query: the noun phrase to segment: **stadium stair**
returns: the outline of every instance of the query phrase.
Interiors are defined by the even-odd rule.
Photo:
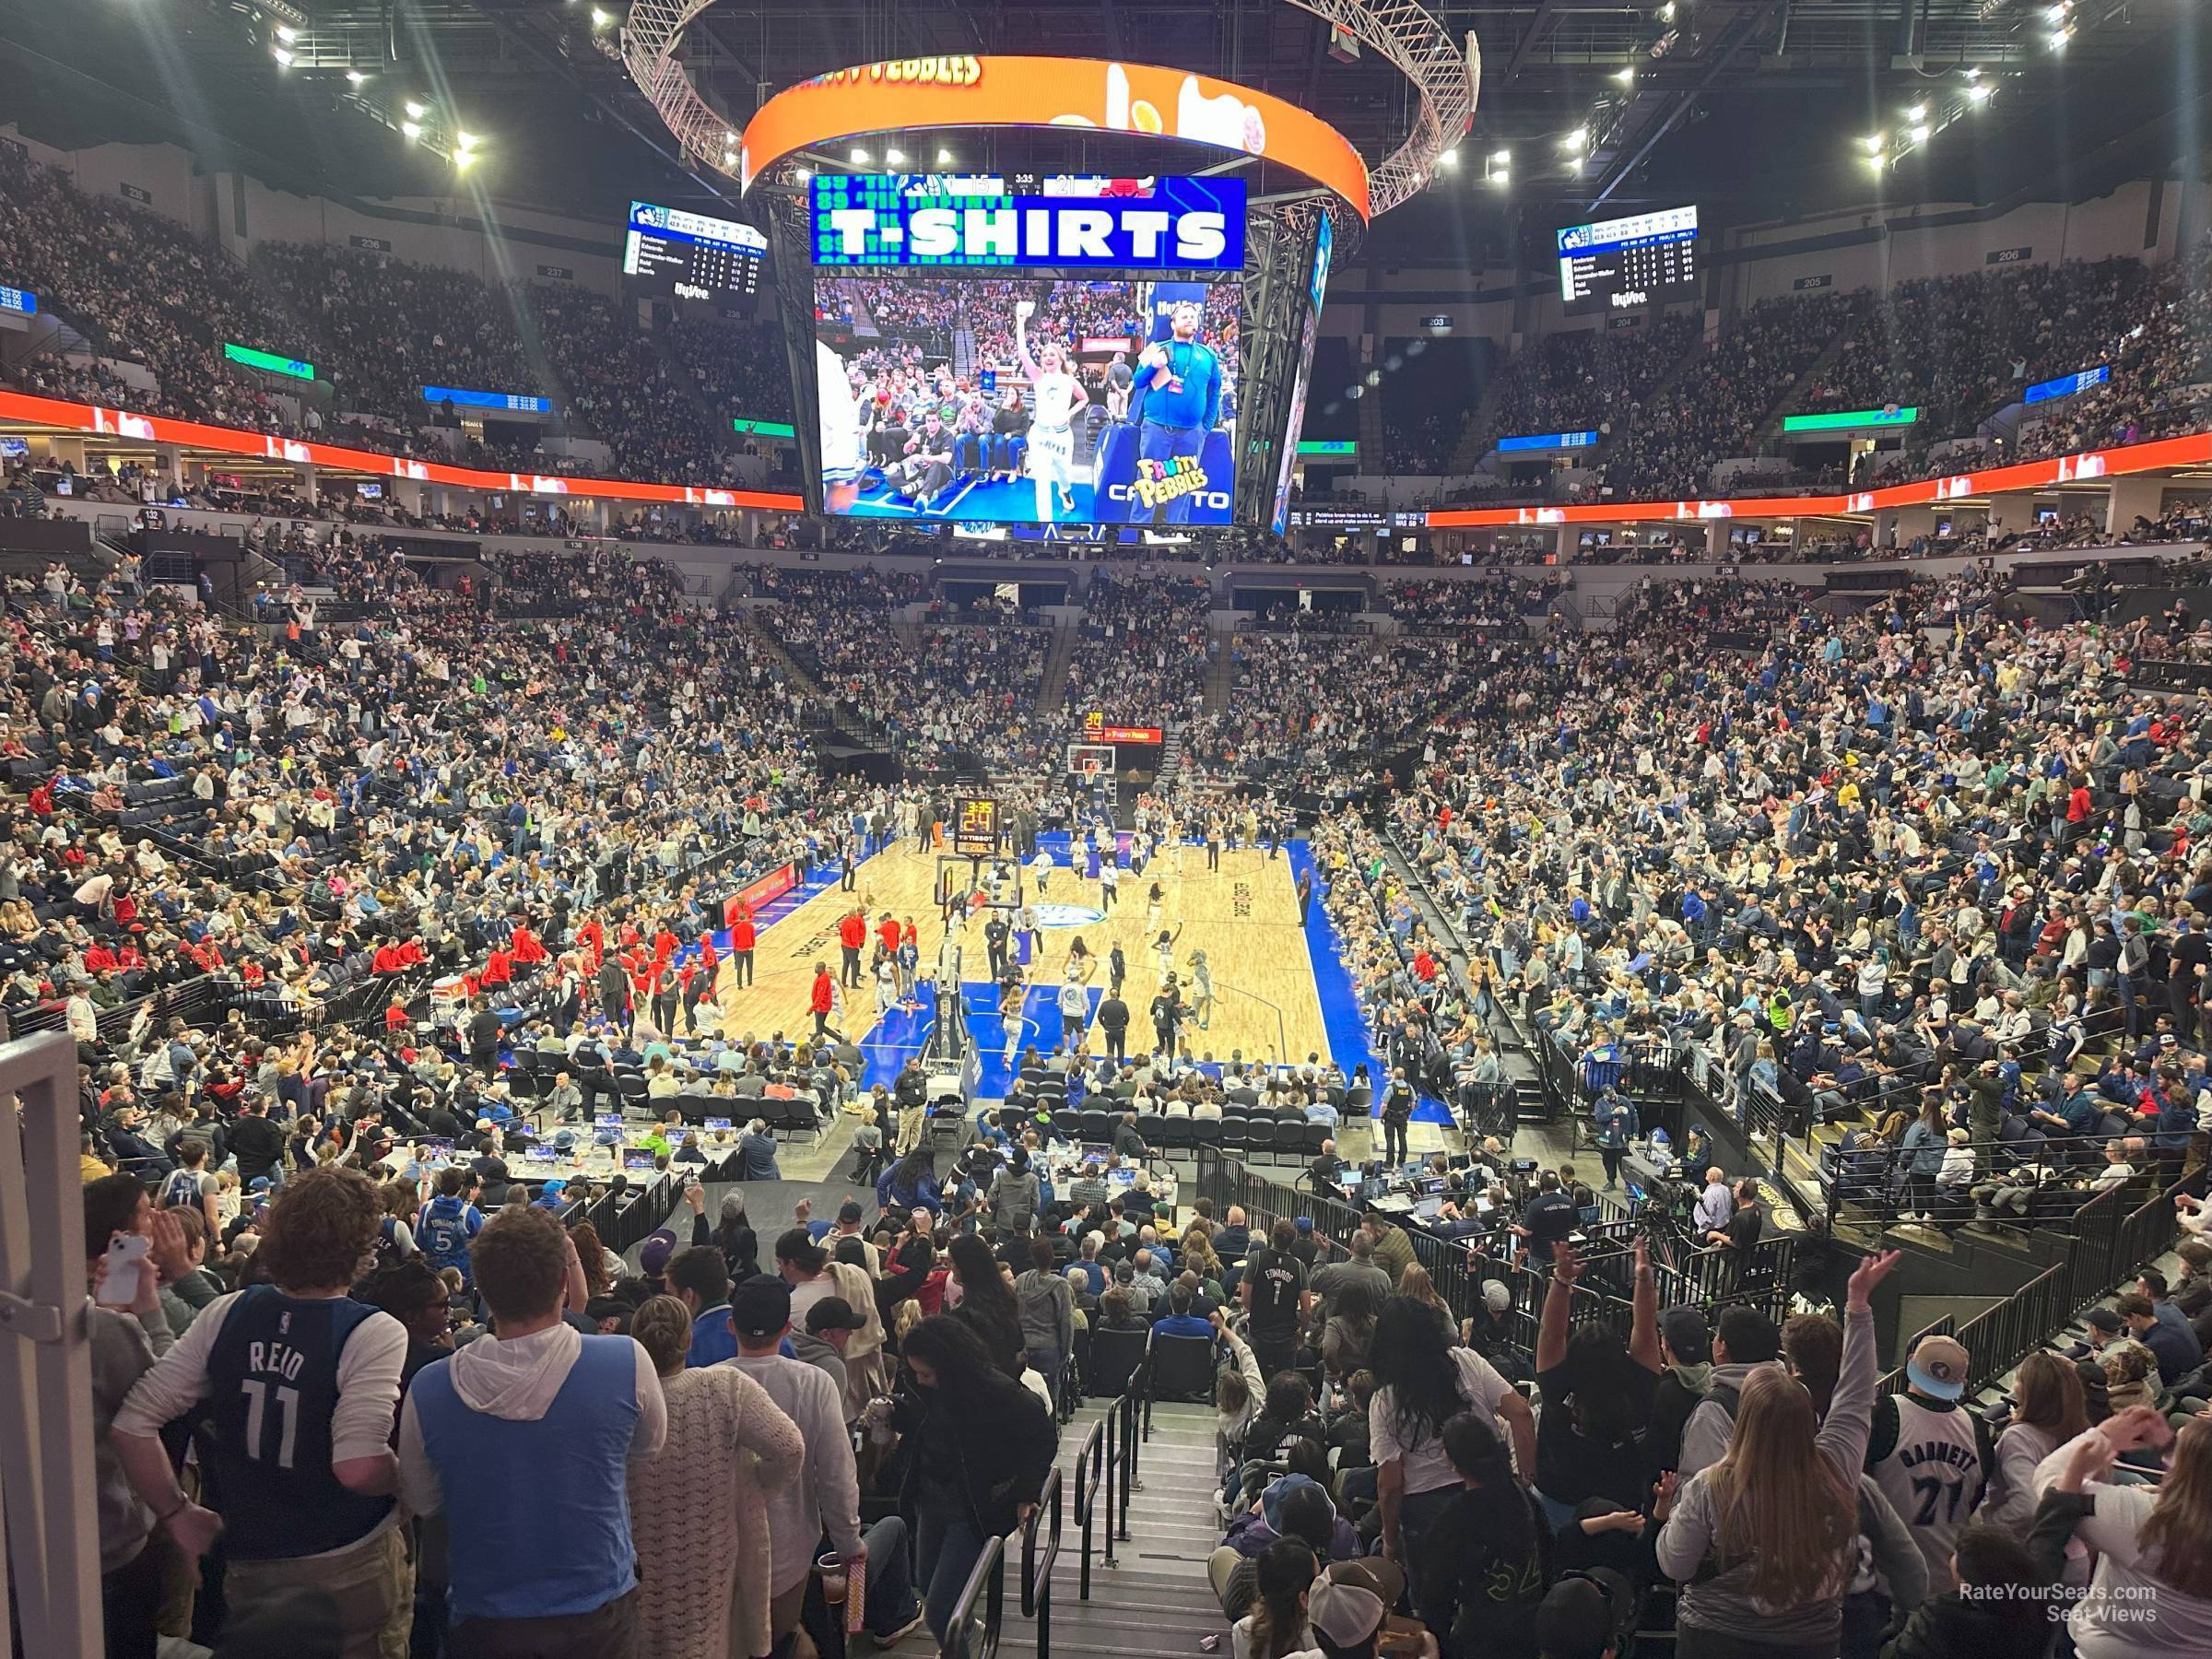
[[[1204,712],[1209,715],[1218,715],[1226,711],[1234,683],[1237,641],[1235,636],[1216,636],[1217,649],[1207,665],[1204,685]]]
[[[1153,785],[1154,793],[1165,795],[1171,792],[1182,764],[1184,747],[1182,724],[1173,724],[1167,727],[1159,762]]]
[[[1848,308],[1835,334],[1810,365],[1794,378],[1761,422],[1755,428],[1747,446],[1750,453],[1762,455],[1771,453],[1773,441],[1779,437],[1783,418],[1796,409],[1805,394],[1817,385],[1874,312],[1862,301]]]
[[[1153,1406],[1151,1435],[1140,1447],[1139,1484],[1129,1506],[1129,1538],[1115,1545],[1119,1564],[1106,1567],[1098,1557],[1104,1541],[1103,1499],[1094,1523],[1091,1598],[1080,1600],[1081,1530],[1074,1516],[1075,1464],[1091,1427],[1112,1409],[1112,1402],[1087,1401],[1063,1430],[1058,1461],[1065,1520],[1052,1576],[1049,1659],[1190,1659],[1206,1633],[1225,1634],[1227,1623],[1206,1577],[1206,1559],[1222,1535],[1213,1506],[1217,1482],[1214,1411],[1210,1406],[1161,1404]],[[998,1652],[1035,1659],[1036,1623],[1020,1616],[1020,1539],[1009,1540],[1006,1610]]]
[[[779,665],[799,688],[809,696],[818,699],[823,696],[822,687],[815,677],[801,667],[772,631],[761,625],[747,608],[737,607],[730,612],[754,638],[759,650],[771,660]]]
[[[1053,638],[1042,674],[1037,702],[1039,709],[1051,709],[1062,707],[1077,635],[1076,627],[1065,623],[1054,625]]]

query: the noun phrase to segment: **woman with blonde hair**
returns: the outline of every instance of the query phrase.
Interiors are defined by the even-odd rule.
[[[1434,1287],[1432,1279],[1424,1267],[1413,1264],[1403,1270],[1395,1288],[1395,1295],[1418,1302],[1434,1310],[1457,1346],[1459,1326],[1449,1306]]]
[[[1680,1584],[1677,1649],[1681,1659],[1834,1659],[1841,1642],[1842,1600],[1858,1562],[1858,1480],[1871,1429],[1877,1381],[1870,1294],[1900,1259],[1896,1252],[1867,1257],[1852,1276],[1847,1292],[1842,1361],[1826,1417],[1820,1418],[1806,1390],[1780,1367],[1757,1367],[1743,1382],[1728,1454],[1674,1490],[1673,1476],[1664,1482],[1654,1514],[1665,1523],[1654,1547],[1658,1568]]]
[[[632,1462],[629,1474],[631,1526],[638,1559],[637,1652],[663,1659],[728,1659],[732,1653],[763,1654],[771,1649],[768,1496],[799,1475],[806,1454],[804,1437],[757,1381],[733,1364],[685,1369],[693,1322],[683,1301],[660,1295],[639,1306],[629,1333],[653,1359],[667,1406],[667,1439],[652,1459]]]
[[[2108,1485],[2098,1477],[2129,1449],[2163,1444],[2171,1431],[2154,1406],[2131,1409],[2085,1431],[2046,1457],[2034,1474],[2037,1489],[2081,1495],[2088,1500],[2075,1535],[2096,1553],[2097,1562],[2088,1594],[2073,1602],[2068,1627],[2080,1659],[2200,1659],[2212,1650],[2212,1418],[2191,1418],[2174,1439],[2159,1485]]]
[[[2010,1420],[1995,1441],[1996,1471],[1994,1489],[2002,1496],[1985,1504],[1976,1519],[2022,1533],[2034,1516],[2038,1500],[2033,1479],[2037,1467],[2059,1447],[2078,1438],[2089,1427],[2081,1377],[2076,1364],[2055,1353],[2042,1349],[2029,1356],[2018,1370],[2014,1386],[2015,1405]]]

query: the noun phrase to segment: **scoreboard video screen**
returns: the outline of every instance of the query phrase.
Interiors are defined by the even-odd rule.
[[[1562,229],[1557,232],[1561,300],[1570,315],[1603,310],[1624,310],[1696,295],[1698,211],[1694,205]]]
[[[1234,495],[1245,205],[1243,182],[1232,179],[1015,180],[942,175],[849,175],[813,181],[812,225],[820,502],[830,514],[980,524],[1226,524]]]
[[[758,292],[768,243],[763,233],[746,224],[635,201],[629,214],[622,273],[641,291],[700,300],[751,300]]]

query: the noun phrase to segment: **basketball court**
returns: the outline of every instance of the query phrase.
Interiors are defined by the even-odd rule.
[[[1102,884],[1075,865],[1065,832],[1038,838],[1054,861],[1049,874],[1008,853],[983,863],[981,883],[1004,908],[969,907],[955,923],[971,1038],[987,1054],[982,1094],[1004,1090],[1007,1034],[989,972],[984,924],[994,913],[1014,925],[1016,903],[1027,905],[1039,923],[1025,982],[1013,1053],[1032,1044],[1048,1055],[1061,1034],[1057,997],[1078,939],[1092,959],[1087,1029],[1110,983],[1109,957],[1116,943],[1124,951],[1132,1053],[1153,1046],[1147,1008],[1161,977],[1154,942],[1163,929],[1174,938],[1170,964],[1189,996],[1194,951],[1206,953],[1215,996],[1208,1022],[1187,1021],[1183,1040],[1193,1057],[1302,1064],[1311,1053],[1335,1059],[1348,1075],[1357,1063],[1376,1066],[1321,903],[1312,905],[1309,926],[1300,924],[1295,883],[1310,861],[1303,842],[1292,842],[1271,859],[1264,848],[1224,849],[1218,872],[1196,843],[1156,854],[1140,872],[1126,867],[1129,836],[1119,836],[1119,901],[1107,905]],[[942,866],[974,867],[969,858],[904,842],[880,850],[857,867],[853,892],[833,882],[759,931],[754,983],[740,989],[727,962],[719,969],[716,994],[727,1037],[811,1034],[810,993],[818,962],[840,974],[839,922],[858,904],[873,935],[886,913],[916,928],[924,972],[935,962],[947,932],[939,899]],[[867,1055],[866,1082],[888,1081],[928,1034],[929,1010],[877,1010],[875,985],[864,968],[862,985],[845,988],[831,1027],[854,1039]],[[1155,882],[1162,888],[1157,924],[1150,926],[1149,892]]]

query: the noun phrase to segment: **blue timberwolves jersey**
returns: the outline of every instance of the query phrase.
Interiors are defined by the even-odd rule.
[[[342,1547],[371,1533],[392,1510],[392,1498],[358,1495],[342,1486],[332,1472],[332,1419],[337,1403],[340,1357],[350,1335],[380,1311],[347,1299],[300,1300],[265,1285],[247,1288],[229,1307],[208,1356],[207,1430],[201,1442],[213,1506],[224,1517],[226,1548],[241,1560],[315,1556]]]

